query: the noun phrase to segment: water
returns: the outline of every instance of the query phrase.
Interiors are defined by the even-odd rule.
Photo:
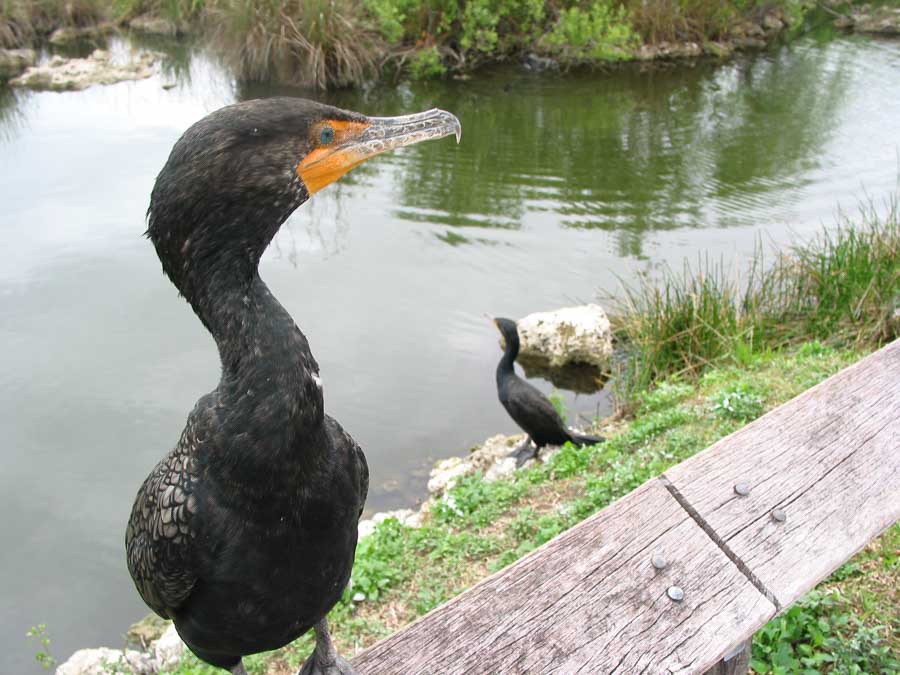
[[[313,199],[289,220],[262,261],[262,275],[308,336],[324,379],[327,408],[364,446],[372,468],[371,511],[409,505],[422,496],[428,469],[437,458],[458,454],[489,435],[516,430],[495,399],[493,372],[499,353],[495,331],[481,313],[513,316],[594,299],[626,279],[705,254],[739,262],[761,239],[767,247],[807,237],[862,198],[883,199],[897,186],[900,121],[900,43],[845,39],[801,44],[728,64],[543,77],[505,68],[466,81],[379,88],[326,96],[331,103],[382,116],[441,107],[457,113],[464,127],[461,146],[446,138],[373,160]],[[150,244],[142,237],[149,190],[173,143],[187,125],[224,103],[273,91],[239,89],[222,69],[198,52],[169,45],[163,76],[75,93],[0,92],[0,317],[0,427],[4,432],[0,494],[4,546],[0,555],[0,672],[39,672],[24,633],[33,623],[46,622],[59,660],[81,646],[119,645],[126,625],[146,614],[128,578],[123,555],[124,527],[135,491],[151,467],[175,441],[196,398],[216,385],[218,366],[213,342],[164,276]],[[588,416],[609,411],[609,397],[566,394],[569,409]]]

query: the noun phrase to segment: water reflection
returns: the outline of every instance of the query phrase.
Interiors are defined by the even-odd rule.
[[[24,125],[26,118],[22,110],[22,101],[27,95],[26,93],[17,91],[7,87],[0,85],[0,141],[10,141],[18,134]]]

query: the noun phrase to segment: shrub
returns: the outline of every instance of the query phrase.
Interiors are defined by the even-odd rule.
[[[548,50],[559,55],[566,61],[571,63],[618,60],[629,58],[632,49],[639,45],[638,37],[633,30],[625,7],[621,5],[616,6],[608,0],[593,0],[587,8],[577,6],[562,10],[556,23],[551,32],[545,36],[542,42]]]
[[[443,64],[439,53],[436,47],[434,46],[417,51],[410,61],[410,73],[413,78],[418,80],[429,79],[440,77],[446,73],[446,68]]]

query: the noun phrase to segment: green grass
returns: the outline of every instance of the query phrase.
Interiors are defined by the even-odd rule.
[[[885,215],[879,217],[871,207],[861,212],[862,226],[853,227],[844,219],[837,228],[780,255],[767,267],[761,253],[755,254],[744,277],[722,265],[703,262],[698,270],[686,266],[680,274],[667,269],[659,281],[644,278],[635,286],[625,287],[622,299],[615,300],[611,319],[616,336],[628,357],[621,363],[617,379],[621,401],[626,408],[639,394],[671,375],[695,380],[713,364],[746,363],[756,354],[813,338],[836,346],[877,347],[896,337],[900,328],[893,316],[900,304],[900,220],[895,199]]]

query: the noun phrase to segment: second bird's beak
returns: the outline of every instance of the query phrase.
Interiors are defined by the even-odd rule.
[[[297,165],[297,172],[310,194],[317,192],[366,160],[384,152],[409,145],[454,134],[458,143],[461,136],[461,126],[459,120],[451,113],[438,109],[433,109],[425,112],[402,116],[365,118],[361,121],[324,120],[317,128],[329,127],[334,138],[329,144],[316,147]]]

